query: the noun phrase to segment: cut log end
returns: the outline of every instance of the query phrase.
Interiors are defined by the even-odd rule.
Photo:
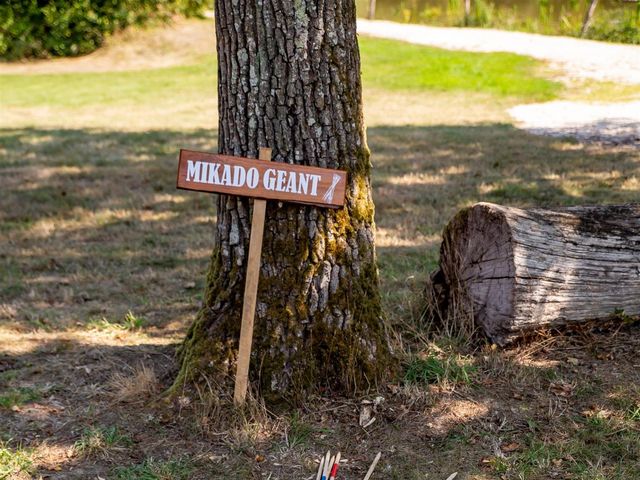
[[[526,210],[484,203],[479,203],[458,213],[444,230],[439,272],[433,277],[439,279],[446,298],[444,305],[449,308],[461,298],[465,300],[475,323],[497,344],[503,345],[534,330],[590,320],[608,319],[616,312],[624,311],[628,316],[640,315],[640,205],[577,207],[551,210],[537,209]]]
[[[471,208],[463,210],[449,223],[444,232],[441,253],[441,266],[444,280],[450,300],[448,304],[465,302],[470,317],[493,338],[504,336],[500,329],[505,320],[513,315],[514,273],[513,254],[511,233],[503,213],[488,204],[478,204]]]

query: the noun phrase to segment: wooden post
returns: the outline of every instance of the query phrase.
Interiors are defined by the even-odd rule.
[[[266,200],[254,199],[249,251],[248,257],[241,326],[234,393],[234,401],[236,405],[244,404],[247,391],[248,377],[254,322],[260,266],[266,207]],[[259,155],[260,160],[271,161],[271,148],[260,148]]]

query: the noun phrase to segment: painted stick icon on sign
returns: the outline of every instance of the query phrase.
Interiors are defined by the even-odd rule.
[[[254,201],[243,305],[242,318],[234,393],[234,401],[238,404],[243,404],[246,396],[257,292],[266,207],[266,200],[278,200],[338,209],[344,205],[347,177],[346,171],[281,163],[268,163],[271,159],[271,149],[261,147],[259,160],[241,157],[214,154],[187,150],[180,150],[177,180],[177,188],[197,191],[254,197]]]

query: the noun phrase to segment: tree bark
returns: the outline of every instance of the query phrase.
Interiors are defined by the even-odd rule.
[[[464,26],[469,26],[471,22],[471,0],[465,0],[464,7]]]
[[[527,333],[544,327],[565,325],[590,320],[610,319],[617,313],[632,316],[640,315],[640,205],[604,206],[584,206],[555,209],[519,209],[484,203],[479,203],[458,213],[444,230],[439,272],[435,276],[445,294],[445,308],[453,296],[462,296],[469,304],[475,321],[495,343],[503,345]]]
[[[376,9],[376,0],[369,0],[368,18],[369,20],[373,20],[375,19]]]
[[[374,211],[369,176],[371,168],[362,114],[359,49],[357,45],[355,3],[351,0],[285,0],[278,2],[239,0],[219,0],[215,2],[219,84],[219,153],[255,157],[260,146],[273,148],[273,161],[341,169],[349,172],[345,208],[334,210],[269,201],[267,210],[250,376],[265,397],[291,397],[321,386],[337,391],[353,391],[371,386],[385,375],[392,362],[382,317],[374,243]],[[214,247],[203,304],[179,352],[181,370],[175,384],[198,380],[201,375],[228,379],[235,369],[252,202],[238,197],[220,196]]]
[[[591,0],[589,7],[585,15],[582,26],[580,36],[583,37],[585,36],[591,24],[598,2],[598,0]]]

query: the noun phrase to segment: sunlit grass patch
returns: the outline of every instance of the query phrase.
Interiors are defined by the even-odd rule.
[[[516,478],[553,478],[559,475],[569,475],[573,478],[584,480],[625,479],[639,478],[640,472],[640,433],[617,418],[601,411],[585,417],[574,417],[572,423],[567,423],[567,419],[557,419],[560,423],[556,426],[563,429],[562,433],[558,432],[554,438],[548,437],[544,439],[532,434],[526,435],[524,448],[502,457],[492,457],[487,461],[495,473],[516,475]]]
[[[95,426],[84,429],[81,438],[74,443],[74,449],[78,454],[87,456],[102,455],[108,455],[109,451],[113,449],[121,449],[131,446],[133,442],[129,435],[124,433],[116,426]]]
[[[147,323],[145,319],[129,310],[122,318],[116,321],[112,321],[103,316],[99,318],[95,318],[88,321],[86,326],[90,329],[103,330],[116,330],[137,331],[141,330],[146,323]]]
[[[93,73],[89,72],[25,75],[0,75],[0,92],[11,92],[11,95],[3,94],[0,98],[0,104],[3,108],[12,107],[45,106],[51,108],[77,108],[102,105],[129,107],[161,101],[171,98],[175,101],[194,101],[202,95],[214,96],[217,71],[214,56],[208,56],[193,65],[133,71]]]
[[[395,90],[399,89],[420,90],[486,92],[499,96],[516,96],[528,101],[540,101],[553,99],[558,96],[562,89],[561,84],[538,75],[536,69],[543,63],[528,57],[507,53],[484,53],[452,51],[388,40],[361,37],[360,42],[363,70],[363,81],[366,86]]]
[[[0,480],[11,480],[15,478],[20,478],[29,477],[34,468],[31,452],[22,448],[12,448],[0,440]]]

